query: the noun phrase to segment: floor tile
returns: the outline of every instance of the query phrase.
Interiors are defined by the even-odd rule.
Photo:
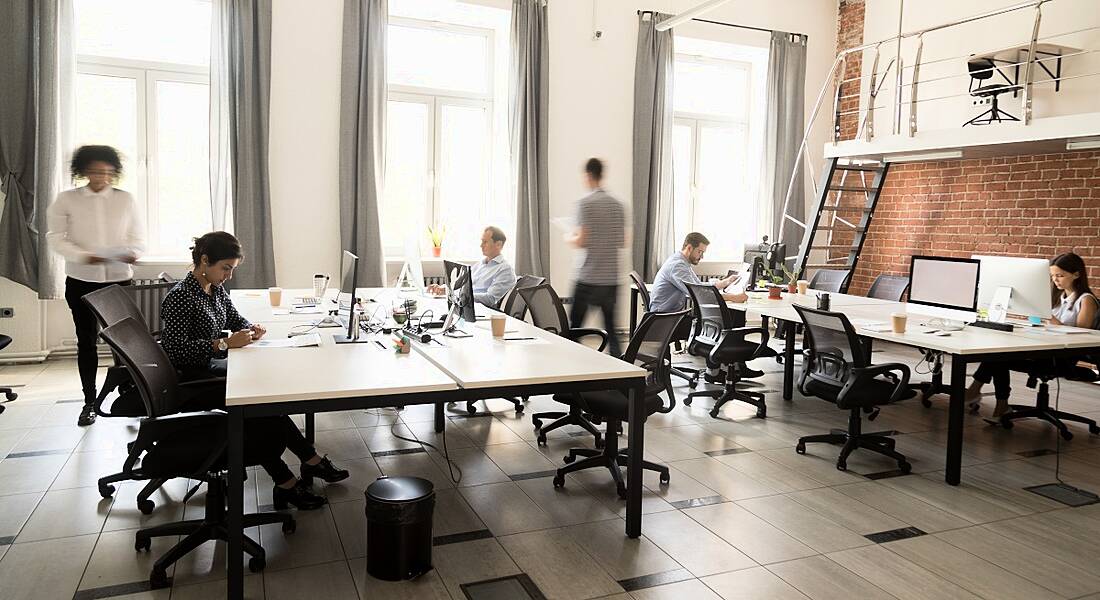
[[[978,600],[979,597],[960,587],[939,577],[933,573],[879,545],[875,545],[842,551],[827,556],[845,568],[901,600]]]
[[[528,497],[516,483],[509,481],[502,483],[460,488],[462,496],[488,528],[497,536],[554,527],[554,520]]]
[[[365,500],[330,504],[330,508],[344,554],[347,559],[366,557],[366,532],[367,524],[365,512]]]
[[[581,485],[568,485],[559,489],[553,486],[551,476],[514,482],[553,520],[555,525],[562,526],[601,521],[611,519],[617,520],[617,514],[609,509]]]
[[[961,517],[936,507],[919,499],[886,486],[880,482],[866,481],[861,483],[842,485],[832,489],[894,518],[927,532],[943,531],[970,526],[971,522]]]
[[[768,565],[767,569],[813,600],[894,600],[892,596],[869,582],[824,556],[814,556],[801,559]]]
[[[433,549],[433,562],[442,580],[453,598],[463,599],[464,596],[459,586],[462,584],[518,574],[521,570],[501,545],[498,539],[486,539],[440,546]]]
[[[265,595],[268,600],[294,600],[306,597],[312,597],[336,600],[360,600],[348,563],[343,560],[284,570],[267,570],[263,573]]]
[[[24,526],[17,539],[18,543],[98,533],[102,529],[113,500],[101,498],[96,488],[76,488],[64,490],[53,490],[46,493]]]
[[[11,453],[19,453],[40,452],[54,450],[72,450],[77,446],[88,429],[77,427],[75,424],[45,427],[38,426],[29,430],[15,446],[11,449]]]
[[[451,597],[437,570],[433,570],[410,581],[384,581],[369,576],[366,571],[366,558],[348,560],[348,565],[360,598],[375,600],[450,600]]]
[[[484,448],[484,452],[502,472],[508,475],[512,475],[556,469],[559,465],[549,460],[524,441],[519,442],[489,445]]]
[[[0,481],[5,482],[0,488],[0,495],[19,494],[34,492],[43,492],[49,489],[53,481],[60,471],[67,460],[69,456],[59,455],[49,455],[14,459],[7,459],[0,461]]]
[[[645,536],[633,539],[625,537],[622,521],[616,520],[571,526],[566,529],[575,543],[583,548],[611,577],[617,581],[679,569],[681,566]]]
[[[465,500],[458,490],[436,490],[436,502],[433,515],[433,536],[437,537],[485,529],[485,525]]]
[[[19,532],[37,506],[43,495],[42,493],[17,494],[16,495],[0,496],[0,538],[15,537]]]
[[[592,598],[622,592],[622,588],[562,529],[552,529],[499,537],[500,543],[522,571],[530,577],[548,598]]]
[[[816,512],[785,496],[775,496],[738,501],[739,505],[746,509],[820,553],[824,553],[866,545],[872,543],[864,537],[833,522]]]
[[[743,473],[781,493],[823,487],[824,484],[819,481],[756,453],[742,453],[715,457],[718,461]]]
[[[469,449],[451,450],[449,454],[451,459],[457,465],[456,476],[461,468],[461,478],[458,483],[458,487],[476,486],[491,483],[497,483],[511,481],[507,474],[500,470],[494,462],[479,448],[467,448]],[[447,472],[448,466],[445,455],[434,452],[427,453],[442,472]]]
[[[795,559],[817,554],[817,552],[796,539],[735,503],[726,503],[683,510],[684,513],[710,530],[758,563],[765,564]]]
[[[311,511],[294,511],[294,517],[297,522],[296,533],[284,535],[279,524],[264,525],[260,529],[260,542],[267,553],[267,570],[272,571],[343,560],[344,556],[340,538],[329,506],[325,506],[320,509]]]
[[[671,465],[726,498],[733,500],[737,500],[755,497],[775,495],[779,491],[757,480],[710,457],[676,462]]]
[[[700,580],[695,579],[634,591],[628,596],[638,600],[677,600],[687,598],[694,600],[718,600],[722,598]]]
[[[722,538],[690,518],[680,511],[671,511],[648,516],[645,521],[643,529],[644,535],[686,569],[697,577],[755,566],[754,561]]]
[[[788,494],[787,497],[816,512],[833,522],[861,535],[906,527],[906,523],[830,488],[821,488]]]
[[[71,598],[77,589],[96,542],[97,535],[82,536],[15,544],[10,546],[0,562],[0,579],[3,583],[3,596],[5,600],[35,600],[47,598]]]
[[[104,528],[104,531],[143,528],[184,519],[184,506],[181,501],[188,491],[189,479],[174,479],[166,482],[148,498],[155,503],[153,512],[147,516],[137,508],[137,497],[148,481],[132,481],[118,484]]]
[[[178,540],[176,536],[153,538],[149,551],[135,552],[135,530],[106,532],[99,536],[79,586],[80,590],[85,590],[148,580],[153,565],[158,558],[174,546]],[[169,569],[168,576],[173,573]]]
[[[339,460],[334,463],[339,467],[348,470],[350,474],[348,479],[332,484],[324,484],[324,493],[331,503],[335,503],[347,501],[363,500],[365,489],[381,475],[374,458],[359,458],[361,459]],[[323,484],[319,481],[315,480],[315,486]]]
[[[806,596],[774,574],[762,567],[756,567],[707,577],[702,580],[707,586],[714,590],[725,600],[753,600],[763,598],[767,598],[771,600],[806,600]]]

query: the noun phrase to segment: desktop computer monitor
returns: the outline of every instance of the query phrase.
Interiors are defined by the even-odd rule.
[[[767,242],[745,249],[743,261],[750,265],[749,280],[746,285],[746,289],[756,287],[756,283],[763,275],[763,268],[774,271],[780,269],[786,258],[786,244],[767,244]]]
[[[929,256],[912,256],[909,277],[909,296],[908,311],[938,318],[966,323],[973,322],[976,318],[979,278],[981,263],[978,259]]]
[[[1019,315],[1047,318],[1051,315],[1052,299],[1049,261],[1045,259],[999,256],[975,255],[971,257],[981,262],[978,303],[979,307],[988,307],[997,289],[1001,287],[1010,287],[1011,291],[1008,307],[1008,312]]]
[[[475,303],[473,291],[471,268],[467,265],[451,261],[445,259],[444,266],[449,293],[449,303],[459,307],[461,317],[470,324],[476,321]]]
[[[346,337],[350,340],[353,336],[352,324],[354,320],[351,318],[356,304],[357,272],[358,256],[346,250],[342,253],[340,276],[340,287],[337,299],[338,315],[343,319],[346,309]]]

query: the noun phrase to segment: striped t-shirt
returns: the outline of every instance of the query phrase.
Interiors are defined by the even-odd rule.
[[[621,279],[620,262],[620,251],[624,244],[625,236],[625,211],[622,203],[601,189],[597,189],[579,201],[577,215],[577,226],[586,229],[586,253],[577,275],[578,282],[590,285],[618,285]]]

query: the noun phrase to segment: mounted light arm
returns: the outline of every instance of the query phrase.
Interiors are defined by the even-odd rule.
[[[665,31],[686,22],[723,4],[730,0],[709,0],[697,6],[687,10],[656,25],[655,28],[658,31]]]

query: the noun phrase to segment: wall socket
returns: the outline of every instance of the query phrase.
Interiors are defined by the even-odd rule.
[[[0,307],[0,318],[14,318],[14,307]]]

